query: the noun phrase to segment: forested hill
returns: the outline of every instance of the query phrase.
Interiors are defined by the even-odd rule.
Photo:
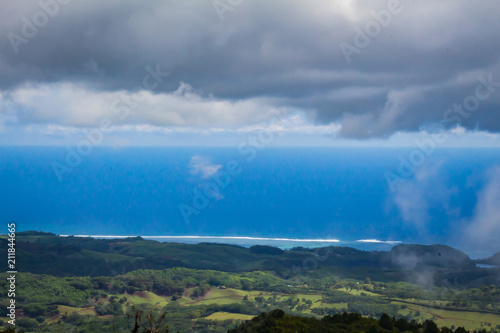
[[[292,332],[297,333],[400,333],[404,332],[409,333],[469,333],[471,332],[462,327],[452,329],[447,327],[438,328],[435,322],[431,320],[426,320],[421,323],[414,321],[408,321],[403,318],[396,319],[385,314],[381,315],[380,319],[368,317],[364,317],[356,313],[347,313],[328,315],[320,319],[309,317],[296,316],[285,314],[280,308],[272,311],[262,313],[250,320],[245,321],[233,329],[228,330],[227,333],[288,333]],[[136,320],[136,325],[132,332],[154,333],[167,333],[171,332],[166,322],[152,320],[150,323]],[[15,333],[16,331],[11,327],[0,331],[0,333]],[[473,333],[488,333],[485,329]],[[24,333],[23,329],[17,332]],[[143,317],[139,312],[138,316]]]
[[[449,278],[453,278],[453,282],[466,285],[499,284],[498,269],[481,269],[465,254],[448,246],[438,245],[427,246],[419,245],[399,245],[387,252],[369,252],[347,247],[327,247],[315,249],[296,248],[285,251],[267,246],[254,246],[249,248],[231,245],[204,243],[197,244],[163,243],[137,237],[122,239],[99,239],[75,237],[61,237],[50,233],[28,232],[20,232],[17,236],[16,251],[19,259],[18,268],[19,272],[27,272],[57,276],[107,276],[126,273],[138,269],[162,269],[174,267],[181,267],[197,269],[210,269],[229,272],[272,271],[284,277],[294,270],[309,270],[313,269],[319,273],[333,271],[340,276],[364,279],[367,275],[380,280],[417,280],[422,278],[422,274],[433,277],[431,283],[439,283]],[[0,255],[6,256],[7,245],[0,245]],[[6,238],[0,238],[0,242],[6,242]]]
[[[410,322],[402,318],[397,320],[384,313],[379,320],[368,317],[363,317],[359,314],[355,313],[346,313],[326,316],[320,319],[287,315],[280,309],[267,313],[263,313],[257,317],[243,323],[236,328],[228,331],[228,333],[284,333],[288,332],[305,333],[358,333],[362,332],[371,333],[391,333],[410,332],[433,333],[465,333],[470,332],[461,327],[454,330],[447,327],[440,328],[431,320],[427,320],[422,323],[418,323],[414,321]],[[480,332],[488,332],[485,330]]]
[[[479,264],[480,263],[491,265],[500,266],[500,251],[492,256],[486,259],[482,260],[478,260]]]

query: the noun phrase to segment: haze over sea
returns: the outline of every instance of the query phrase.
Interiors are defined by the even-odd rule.
[[[51,232],[62,235],[161,236],[194,236],[249,237],[253,238],[173,238],[160,240],[191,242],[212,241],[245,245],[265,244],[283,247],[303,246],[346,245],[370,249],[387,249],[395,242],[428,244],[437,243],[452,245],[474,257],[487,255],[500,250],[491,244],[482,248],[476,246],[483,240],[466,238],[471,226],[485,227],[482,200],[487,200],[488,189],[498,181],[495,171],[500,161],[500,151],[492,149],[442,149],[435,152],[407,178],[391,191],[386,179],[387,171],[397,175],[401,156],[406,159],[415,148],[400,149],[334,148],[268,148],[256,152],[255,159],[248,161],[249,153],[241,153],[235,148],[97,148],[69,173],[65,173],[60,181],[53,169],[53,161],[64,162],[67,152],[64,147],[5,147],[0,149],[1,210],[5,221],[17,221],[18,229]],[[226,168],[231,159],[239,163],[242,172],[235,176],[209,200],[207,207],[184,219],[179,205],[193,206],[194,189],[202,189]],[[360,240],[377,240],[391,243],[357,242]],[[324,242],[296,240],[330,240]]]

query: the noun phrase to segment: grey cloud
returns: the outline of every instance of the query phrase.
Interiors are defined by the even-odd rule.
[[[105,91],[130,90],[142,79],[145,67],[158,64],[172,75],[160,86],[160,92],[173,92],[181,82],[187,82],[196,88],[223,100],[249,100],[257,98],[271,98],[281,100],[281,106],[303,109],[317,124],[341,123],[340,136],[360,138],[385,137],[399,131],[418,131],[441,121],[446,110],[474,92],[478,76],[492,74],[495,81],[500,81],[500,13],[496,0],[472,2],[467,0],[421,1],[401,1],[404,9],[401,14],[394,16],[390,24],[348,63],[339,46],[342,42],[353,44],[355,26],[363,29],[366,23],[373,20],[371,12],[387,9],[387,2],[381,0],[366,2],[351,0],[332,1],[310,0],[244,1],[221,21],[209,0],[183,1],[177,0],[140,2],[73,0],[60,8],[60,12],[26,44],[20,45],[17,55],[13,50],[7,37],[11,31],[20,34],[23,17],[31,18],[40,8],[35,2],[9,0],[4,3],[0,18],[0,91],[15,90],[28,81],[44,83],[77,82]],[[497,92],[481,103],[480,109],[461,121],[461,125],[472,130],[500,131],[500,86]],[[443,125],[451,127],[457,124],[451,122]]]

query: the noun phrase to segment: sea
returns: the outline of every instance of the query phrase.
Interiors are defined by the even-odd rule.
[[[350,246],[368,250],[386,250],[397,244],[445,244],[464,249],[460,236],[477,213],[479,199],[488,183],[491,170],[500,165],[500,149],[440,149],[424,152],[415,147],[403,148],[293,148],[261,147],[254,149],[190,147],[95,147],[90,151],[75,147],[0,147],[0,210],[5,225],[2,233],[7,233],[7,223],[15,220],[18,231],[36,230],[58,234],[103,237],[141,236],[159,241],[171,241],[188,243],[209,242],[228,243],[248,246],[260,244],[282,247]],[[470,253],[474,257],[482,257],[500,250],[496,245]]]

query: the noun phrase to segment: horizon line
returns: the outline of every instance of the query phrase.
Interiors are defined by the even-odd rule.
[[[131,235],[127,236],[121,235],[58,235],[64,237],[81,237],[104,238],[114,238],[119,239],[139,237],[144,238],[169,239],[224,239],[247,240],[277,241],[302,242],[334,243],[338,243],[343,242],[337,239],[308,239],[286,238],[262,237],[233,236],[198,236],[194,235],[182,236],[151,236]],[[362,240],[348,241],[344,241],[347,242],[369,243],[384,244],[401,244],[403,241],[383,241],[376,239],[360,239]]]

